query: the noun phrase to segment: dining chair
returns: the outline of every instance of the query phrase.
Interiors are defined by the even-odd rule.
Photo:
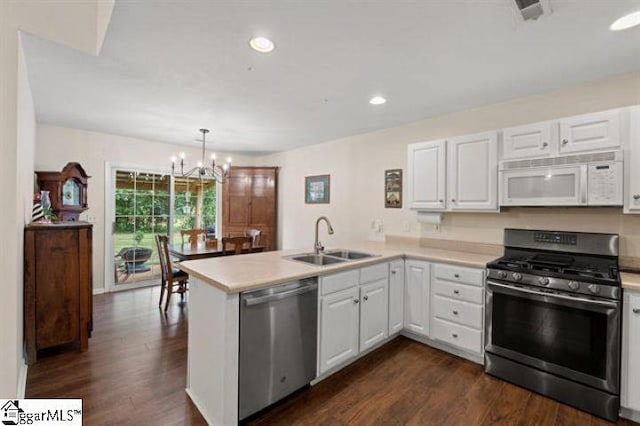
[[[246,235],[252,238],[252,246],[258,246],[260,242],[260,239],[262,231],[257,229],[249,229],[246,231]]]
[[[161,267],[161,291],[159,303],[159,307],[161,307],[165,291],[166,291],[167,295],[164,311],[166,312],[168,308],[170,299],[173,293],[179,293],[181,296],[181,300],[184,300],[184,294],[188,289],[188,283],[189,275],[181,270],[173,267],[170,255],[168,249],[168,236],[158,234],[155,236]],[[178,287],[174,290],[174,284],[178,283]]]
[[[185,236],[188,236],[188,242],[193,245],[196,245],[198,241],[200,235],[206,235],[207,231],[204,229],[189,229],[185,230],[181,230],[180,232],[182,240],[182,244],[185,244]]]
[[[249,252],[251,248],[252,238],[248,236],[240,236],[236,237],[222,237],[222,248],[224,253],[227,254],[227,250],[229,245],[233,245],[234,249],[233,255],[236,255]],[[245,245],[247,246],[245,249]]]

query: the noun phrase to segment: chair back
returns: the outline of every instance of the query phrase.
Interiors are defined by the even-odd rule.
[[[182,244],[186,243],[185,242],[185,236],[188,236],[188,242],[193,245],[197,245],[199,235],[206,235],[206,230],[202,229],[189,229],[187,230],[181,230],[180,232],[182,240]]]
[[[258,246],[260,242],[261,232],[263,231],[256,229],[250,229],[246,231],[247,236],[251,237],[252,241],[252,246]]]
[[[173,278],[173,269],[171,262],[171,258],[169,254],[168,247],[168,236],[166,235],[156,234],[155,236],[158,253],[160,262],[162,277],[163,281],[171,281]]]
[[[223,252],[226,254],[229,245],[234,245],[234,254],[242,254],[243,251],[247,252],[251,249],[252,238],[248,236],[241,236],[237,237],[222,237],[222,244]],[[245,249],[244,247],[245,245],[249,246]]]

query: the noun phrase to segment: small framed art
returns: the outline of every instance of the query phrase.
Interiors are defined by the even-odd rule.
[[[315,176],[309,176],[305,177],[305,203],[310,204],[326,204],[330,203],[330,175],[319,175]]]
[[[402,208],[402,169],[385,170],[385,208]]]

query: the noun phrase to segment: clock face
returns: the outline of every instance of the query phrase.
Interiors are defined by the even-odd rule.
[[[80,184],[73,179],[69,179],[63,184],[62,204],[66,206],[80,206]]]

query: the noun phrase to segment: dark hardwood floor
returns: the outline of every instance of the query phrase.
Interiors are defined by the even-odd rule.
[[[599,425],[608,423],[587,414],[484,374],[481,366],[404,338],[397,339],[315,386],[302,391],[252,420],[252,424],[320,424],[335,425],[348,424],[483,425],[496,424],[513,425]],[[83,397],[84,425],[140,425],[202,425],[206,423],[184,391],[186,383],[186,360],[188,304],[180,306],[178,296],[173,299],[166,317],[157,307],[159,289],[146,289],[96,296],[94,304],[94,333],[86,353],[67,352],[46,357],[28,369],[27,397]],[[622,419],[619,424],[634,424]]]

